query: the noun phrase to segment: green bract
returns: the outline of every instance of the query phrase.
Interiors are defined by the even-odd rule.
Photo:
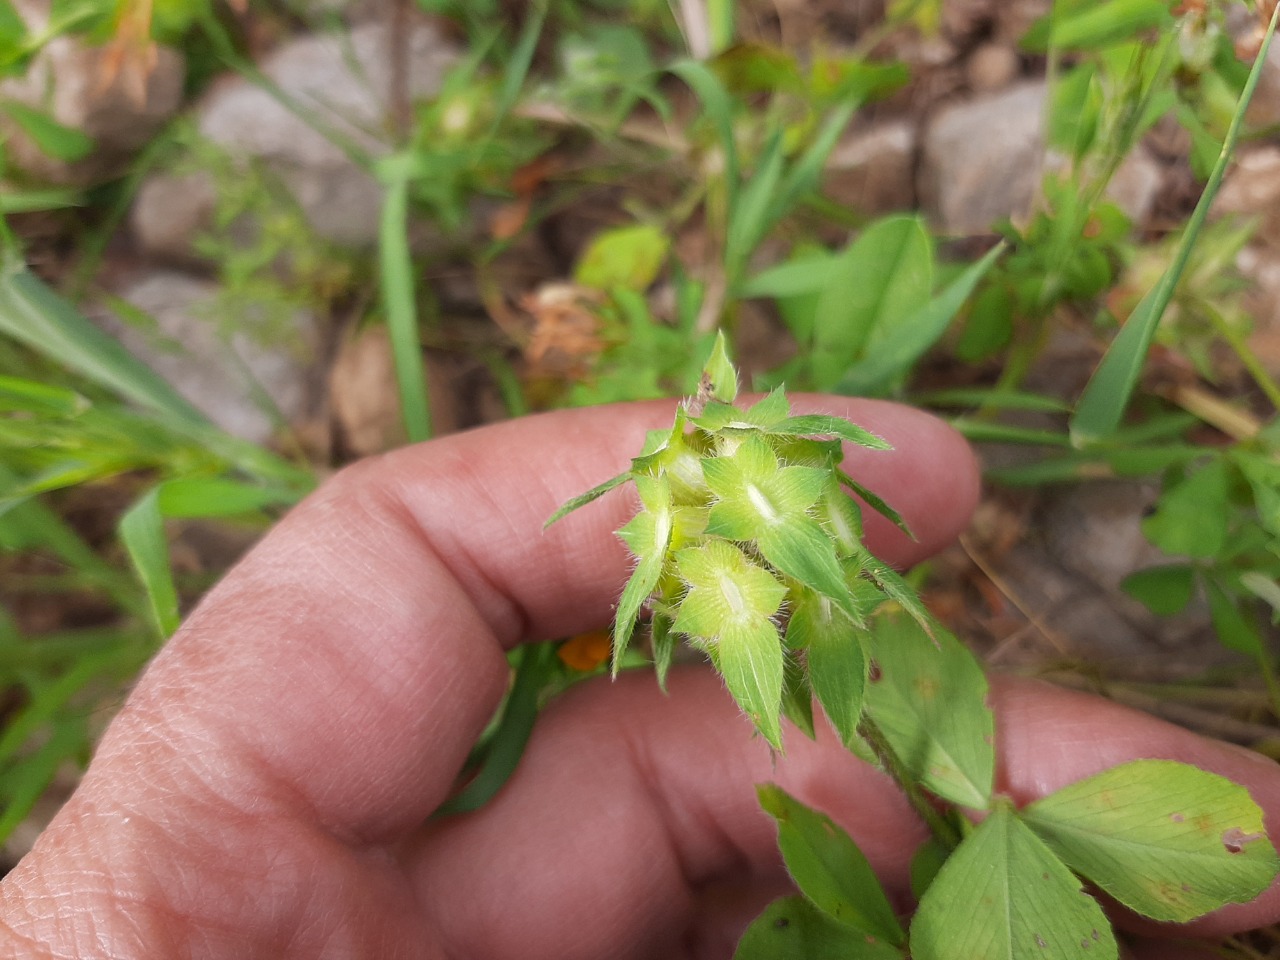
[[[923,621],[926,616],[912,592],[863,548],[861,509],[850,489],[901,527],[899,516],[841,472],[842,440],[880,451],[890,447],[883,439],[837,416],[794,415],[781,388],[746,408],[737,406],[737,375],[719,338],[704,371],[699,394],[679,408],[672,429],[653,432],[629,470],[566,504],[551,521],[627,482],[634,482],[642,508],[618,533],[638,561],[619,601],[613,634],[613,659],[615,672],[648,608],[655,664],[663,682],[677,635],[705,652],[721,672],[732,695],[772,746],[781,748],[780,716],[785,713],[808,731],[813,692],[845,740],[852,739],[859,715],[867,659],[862,648],[865,615],[887,594]]]

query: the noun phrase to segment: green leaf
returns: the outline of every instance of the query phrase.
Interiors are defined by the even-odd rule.
[[[0,411],[14,411],[40,416],[76,417],[91,405],[85,397],[74,391],[21,378],[0,376]]]
[[[805,651],[810,686],[830,721],[846,745],[858,740],[857,728],[862,714],[868,665],[862,639],[866,631],[838,609],[826,598],[803,590],[796,599],[787,626],[786,641],[790,647]]]
[[[783,716],[790,720],[810,741],[816,738],[813,707],[813,693],[801,661],[794,652],[784,650],[784,660],[782,706]]]
[[[667,678],[676,647],[676,640],[671,617],[660,611],[655,611],[651,623],[651,640],[655,671],[660,688],[665,692]]]
[[[1230,513],[1228,471],[1226,461],[1218,459],[1194,472],[1162,494],[1155,512],[1142,522],[1142,530],[1148,539],[1166,553],[1201,558],[1213,557],[1222,551],[1227,542]]]
[[[819,299],[815,319],[813,354],[813,377],[816,388],[825,390],[836,386],[849,368],[876,339],[879,333],[928,303],[933,280],[933,244],[920,216],[895,216],[880,221],[867,228],[841,255]]]
[[[1034,25],[1023,40],[1024,48],[1041,53],[1051,47],[1061,50],[1096,50],[1129,40],[1139,33],[1153,28],[1173,26],[1167,0],[1108,0],[1102,3],[1087,3],[1065,13],[1055,12]]]
[[[1218,158],[1199,200],[1184,229],[1170,265],[1158,282],[1133,311],[1086,386],[1071,422],[1071,434],[1077,447],[1084,447],[1115,432],[1138,380],[1157,326],[1188,264],[1193,247],[1204,225],[1234,151],[1248,105],[1258,84],[1280,13],[1279,5],[1273,13],[1262,43],[1230,123]]]
[[[1190,601],[1194,590],[1195,580],[1194,568],[1184,565],[1161,565],[1137,571],[1124,579],[1120,586],[1124,591],[1140,601],[1154,613],[1161,616],[1172,616],[1182,611]]]
[[[205,425],[207,420],[167,383],[50,289],[17,261],[10,259],[0,265],[0,333],[10,336],[44,356],[70,368],[125,398],[190,425]]]
[[[908,313],[884,317],[878,328],[883,334],[869,344],[863,357],[850,366],[835,386],[835,391],[849,396],[880,392],[908,371],[915,362],[939,340],[978,284],[1005,250],[1001,243],[967,269],[934,298]]]
[[[555,642],[522,645],[514,654],[514,679],[495,732],[488,744],[479,769],[462,790],[443,804],[433,815],[437,817],[474,811],[484,806],[505,784],[517,767],[539,712],[539,701],[549,682],[559,670]]]
[[[745,299],[760,297],[779,299],[796,297],[819,292],[829,281],[838,261],[837,257],[826,252],[805,248],[786,261],[762,270],[744,283],[740,290],[740,296]]]
[[[1219,642],[1229,649],[1255,657],[1270,656],[1265,651],[1260,633],[1250,617],[1240,607],[1239,603],[1227,594],[1217,582],[1207,579],[1204,585],[1210,608],[1212,625]]]
[[[737,208],[737,196],[740,180],[740,163],[736,146],[733,101],[718,77],[704,64],[695,60],[682,60],[671,66],[669,71],[682,80],[694,91],[708,118],[716,129],[724,159],[724,180],[726,192],[726,207],[731,211]]]
[[[704,382],[709,384],[710,396],[721,403],[731,404],[736,400],[739,388],[738,373],[728,356],[726,341],[723,331],[717,331],[714,345],[703,372]]]
[[[736,290],[751,255],[772,225],[772,205],[785,164],[782,132],[778,131],[771,137],[762,150],[755,172],[737,196],[736,202],[730,210],[724,256],[726,276],[730,291]]]
[[[778,612],[787,589],[768,571],[749,560],[738,547],[723,540],[710,540],[700,546],[687,548],[676,554],[677,571],[691,586],[682,603],[673,629],[713,642],[718,639],[727,627],[765,621],[772,627],[771,618]]]
[[[424,441],[432,435],[431,411],[427,383],[427,375],[419,329],[415,273],[408,237],[410,187],[415,175],[413,158],[405,154],[383,158],[382,167],[385,190],[379,221],[378,254],[382,298],[391,344],[402,417],[410,442]]]
[[[831,920],[801,896],[791,896],[774,901],[745,931],[734,954],[734,960],[902,960],[902,951],[882,941],[868,939],[865,934]]]
[[[866,691],[866,710],[877,723],[893,749],[919,783],[942,798],[968,808],[985,809],[990,803],[994,772],[994,720],[986,703],[987,681],[976,659],[954,636],[938,627],[932,640],[912,619],[897,612],[875,616],[869,628],[869,653],[873,662]]]
[[[1020,821],[1007,804],[1001,804],[960,845],[942,867],[924,895],[911,928],[911,954],[914,960],[1063,960],[1116,960],[1119,954],[1110,925],[1097,902],[1083,891],[1080,883],[1055,855]]]
[[[879,450],[891,450],[892,446],[881,437],[841,417],[820,415],[800,415],[787,418],[764,427],[764,433],[776,436],[809,436],[830,435],[867,448]]]
[[[1247,590],[1272,608],[1272,622],[1275,623],[1280,612],[1280,586],[1275,580],[1263,573],[1255,570],[1243,572],[1240,576],[1240,584]]]
[[[633,225],[606,230],[597,234],[580,257],[574,275],[575,283],[605,291],[620,288],[641,292],[647,289],[657,277],[670,250],[670,238],[661,230],[651,225]]]
[[[896,946],[904,944],[905,935],[883,890],[868,861],[850,837],[827,816],[808,807],[772,783],[756,787],[760,805],[777,821],[779,846],[789,872],[806,898],[833,920]]]
[[[720,632],[715,647],[715,660],[730,692],[758,730],[776,750],[782,750],[781,729],[779,717],[783,692],[784,658],[776,626],[767,620],[754,619],[749,621],[727,623]]]
[[[805,517],[789,519],[783,523],[758,532],[756,543],[762,555],[781,572],[816,591],[830,600],[849,617],[857,619],[859,614],[845,579],[833,542],[814,519]]]
[[[733,696],[761,732],[776,749],[781,749],[780,709],[783,681],[783,660],[782,643],[772,619],[780,607],[787,590],[771,573],[750,561],[736,546],[723,540],[711,540],[700,546],[681,550],[676,556],[677,571],[690,585],[672,629],[704,641]]]
[[[1062,789],[1024,809],[1022,818],[1067,864],[1128,907],[1157,920],[1186,922],[1229,903],[1244,903],[1259,895],[1275,879],[1280,863],[1265,833],[1262,813],[1245,788],[1222,777],[1186,764],[1163,760],[1138,760],[1116,767]]]
[[[176,518],[232,517],[257,511],[266,507],[293,504],[299,497],[299,492],[294,490],[253,485],[224,478],[202,477],[191,477],[167,481],[158,488],[158,505],[162,516]]]
[[[83,132],[60,124],[43,111],[9,100],[0,106],[43,153],[57,160],[67,163],[74,163],[90,155],[95,147],[95,141]]]
[[[674,521],[671,488],[666,479],[637,475],[634,480],[644,508],[619,530],[619,535],[639,561],[626,584],[618,605],[613,636],[613,675],[617,674],[644,604],[655,589],[662,574],[673,533]]]
[[[902,516],[882,498],[844,472],[838,471],[841,484],[846,487],[870,507],[885,518],[912,540],[917,539]]]
[[[632,473],[628,471],[611,478],[586,492],[569,500],[556,511],[544,523],[543,528],[545,529],[575,510],[590,503],[631,479]]]
[[[119,525],[120,538],[145,590],[156,626],[162,638],[171,635],[179,625],[179,602],[170,564],[170,555],[159,504],[159,491],[154,488],[135,503],[123,516]]]

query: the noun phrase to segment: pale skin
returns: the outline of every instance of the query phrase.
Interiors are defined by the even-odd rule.
[[[671,424],[670,403],[556,413],[408,448],[346,469],[294,511],[209,595],[145,673],[106,735],[83,783],[28,857],[0,885],[0,955],[36,958],[154,958],[158,960],[355,960],[729,957],[738,934],[762,904],[786,889],[772,823],[755,805],[754,783],[771,780],[832,815],[851,832],[905,910],[907,864],[925,832],[890,782],[849,755],[825,732],[815,744],[789,729],[786,757],[775,760],[710,672],[691,668],[676,673],[666,697],[646,672],[578,687],[544,715],[515,777],[491,805],[476,815],[428,823],[505,688],[505,650],[521,642],[573,634],[607,624],[630,561],[613,534],[635,505],[618,491],[543,532],[541,523],[561,503],[624,468],[647,430]],[[1275,827],[1280,812],[1280,774],[1271,762],[1100,700],[1028,682],[1001,680],[994,684],[1001,788],[1020,802],[1133,757],[1166,757],[1194,763],[1247,785]],[[876,517],[867,522],[869,543],[900,566],[925,558],[963,530],[978,493],[976,469],[962,440],[926,415],[887,403],[797,398],[797,410],[847,415],[893,442],[893,453],[850,450],[847,467],[898,507],[920,538],[913,544]],[[1274,887],[1252,904],[1229,907],[1175,935],[1212,937],[1280,919],[1280,890]],[[1189,959],[1204,952],[1167,944],[1135,948],[1135,956]]]

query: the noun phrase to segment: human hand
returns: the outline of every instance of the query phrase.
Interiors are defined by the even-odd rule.
[[[888,780],[855,760],[829,734],[813,744],[791,730],[785,758],[775,759],[709,671],[674,671],[666,698],[646,673],[582,685],[547,710],[512,781],[477,814],[428,823],[506,687],[505,651],[516,643],[577,633],[606,623],[630,562],[613,533],[633,507],[618,493],[542,532],[542,522],[559,504],[626,465],[646,430],[670,424],[670,403],[552,413],[412,447],[348,468],[295,510],[213,591],[145,673],[107,734],[80,788],[28,856],[0,885],[0,956],[285,960],[289,958],[724,957],[762,903],[786,889],[771,820],[757,807],[753,784],[769,779],[843,823],[905,907],[907,864],[925,832]],[[1280,810],[1280,777],[1272,763],[1100,700],[1036,684],[1008,681],[993,686],[1002,787],[1020,802],[1136,756],[1193,762],[1244,784],[1273,819]],[[946,543],[963,527],[977,495],[976,470],[962,440],[926,415],[878,402],[795,398],[796,405],[847,415],[893,442],[892,454],[851,449],[847,469],[897,507],[921,539],[913,545],[876,516],[868,516],[868,543],[887,560],[909,564]],[[1253,904],[1225,908],[1193,928],[1207,936],[1257,926],[1280,918],[1280,894],[1274,888]]]

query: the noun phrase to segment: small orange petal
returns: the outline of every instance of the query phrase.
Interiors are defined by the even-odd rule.
[[[594,671],[608,661],[611,649],[610,636],[602,630],[578,635],[562,643],[556,652],[561,661],[571,669],[583,672]]]

